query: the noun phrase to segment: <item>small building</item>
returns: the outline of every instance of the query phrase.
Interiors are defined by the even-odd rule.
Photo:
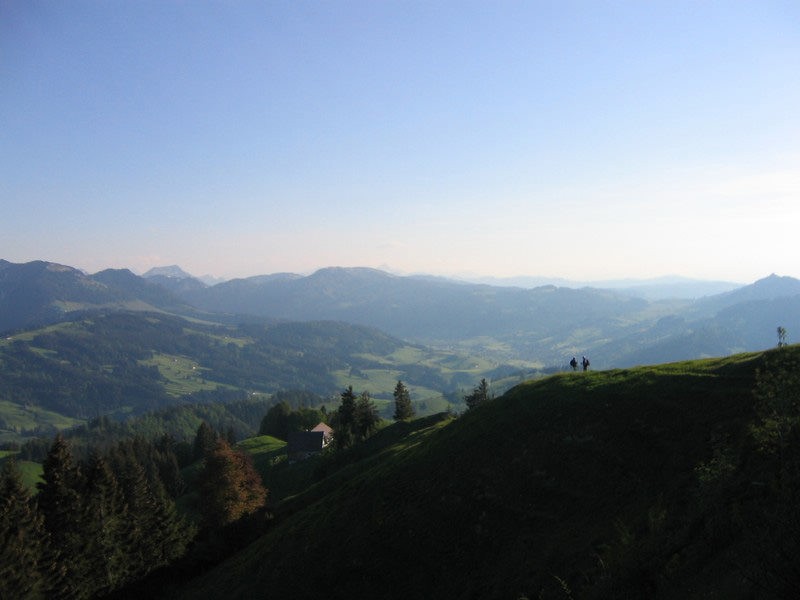
[[[308,431],[296,432],[289,433],[287,441],[287,454],[290,461],[304,460],[315,454],[320,452],[331,443],[333,436],[333,430],[326,423],[320,423],[312,429]]]
[[[323,431],[323,448],[333,441],[333,430],[330,426],[323,422],[321,422],[309,431],[316,432]]]

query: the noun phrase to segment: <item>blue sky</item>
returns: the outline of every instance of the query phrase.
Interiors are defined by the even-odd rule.
[[[193,274],[235,277],[286,271],[309,272],[324,266],[364,266],[447,275],[536,275],[587,280],[668,275],[750,282],[772,272],[800,277],[800,4],[794,1],[536,2],[315,2],[57,1],[0,0],[0,257],[17,263],[42,258],[92,271],[125,267],[140,273],[154,266],[178,264]]]

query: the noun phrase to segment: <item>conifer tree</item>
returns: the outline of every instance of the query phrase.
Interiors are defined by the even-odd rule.
[[[92,594],[84,584],[88,567],[83,550],[82,534],[84,527],[84,514],[81,493],[84,487],[80,473],[74,462],[70,446],[60,434],[55,439],[43,464],[42,482],[38,483],[39,492],[37,500],[50,543],[48,559],[51,563],[48,568],[53,576],[51,580],[52,589],[48,596],[60,598],[86,598]]]
[[[335,442],[338,448],[343,448],[349,447],[353,442],[356,435],[356,424],[357,402],[355,393],[351,385],[341,394],[341,403],[334,418]]]
[[[156,568],[166,565],[183,555],[193,533],[191,529],[177,513],[174,502],[164,491],[162,486],[157,482],[153,485],[149,482],[143,466],[131,454],[124,454],[120,482],[128,509],[127,527],[125,532],[129,567],[132,579],[140,578]]]
[[[211,426],[207,422],[203,421],[198,428],[195,438],[193,447],[194,449],[193,456],[195,461],[203,459],[206,455],[214,450],[217,437],[218,437]]]
[[[393,393],[395,403],[395,411],[393,417],[395,421],[406,420],[412,419],[415,415],[414,409],[410,399],[410,394],[406,386],[399,379]]]
[[[472,392],[464,397],[464,399],[468,409],[472,409],[482,404],[491,398],[489,390],[488,384],[485,378],[482,378],[478,386],[474,388]]]
[[[368,392],[363,391],[356,405],[355,424],[355,432],[360,440],[365,440],[374,433],[380,421],[377,409],[372,401]]]
[[[100,595],[113,591],[125,583],[129,577],[127,570],[128,563],[126,554],[128,550],[126,535],[127,508],[117,481],[107,462],[96,449],[90,456],[86,469],[86,488],[84,494],[84,528],[83,532],[84,550],[88,564],[86,586]]]
[[[201,508],[205,525],[211,529],[222,527],[258,510],[266,504],[267,492],[248,454],[234,450],[224,439],[220,438],[216,443],[214,450],[206,456],[204,469],[201,475],[201,491],[202,501]]]
[[[176,446],[175,440],[168,434],[164,434],[159,440],[157,444],[159,476],[164,487],[168,494],[174,499],[178,497],[185,489],[185,482],[180,472],[180,468],[178,458],[175,450]]]
[[[0,598],[19,598],[34,599],[45,598],[47,589],[44,556],[46,534],[41,516],[37,512],[14,460],[5,461],[0,472]]]

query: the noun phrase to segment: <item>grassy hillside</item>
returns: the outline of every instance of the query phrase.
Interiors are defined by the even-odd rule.
[[[757,421],[753,393],[757,369],[764,365],[764,354],[747,354],[727,358],[606,372],[568,373],[526,383],[455,420],[430,419],[387,427],[370,441],[372,448],[329,465],[329,476],[277,506],[273,527],[267,535],[178,591],[170,590],[164,597],[197,598],[309,598],[321,595],[334,598],[769,598],[758,589],[782,563],[759,566],[765,538],[778,545],[782,531],[773,515],[798,516],[785,501],[790,477],[781,478],[776,458],[759,450],[752,432]],[[783,354],[800,361],[800,348],[791,347]]]

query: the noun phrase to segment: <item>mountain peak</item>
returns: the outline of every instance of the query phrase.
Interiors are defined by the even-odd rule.
[[[731,301],[740,302],[744,301],[776,299],[782,297],[790,297],[800,295],[800,280],[787,276],[781,276],[773,273],[766,277],[758,280],[752,284],[738,289],[721,296],[731,303]]]
[[[193,278],[193,276],[186,272],[177,265],[171,265],[169,266],[164,266],[152,268],[142,275],[145,278],[149,278],[158,276],[179,279],[186,279]]]

